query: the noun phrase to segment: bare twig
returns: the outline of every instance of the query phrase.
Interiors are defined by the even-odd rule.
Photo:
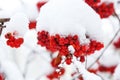
[[[11,19],[9,18],[1,18],[0,21],[0,23],[4,22],[2,23],[7,22]]]
[[[119,33],[120,31],[120,26],[119,28],[112,39],[104,49],[101,54],[95,61],[95,62],[91,64],[88,68],[88,69],[92,67],[97,61],[100,61],[98,60],[102,57],[106,50],[107,50],[114,40]],[[114,12],[114,14],[118,20],[119,22],[119,26],[120,24],[120,19],[116,12]]]
[[[9,18],[1,18],[0,21],[0,36],[2,33],[3,28],[7,27],[6,26],[5,27],[4,22],[7,22],[11,19]]]

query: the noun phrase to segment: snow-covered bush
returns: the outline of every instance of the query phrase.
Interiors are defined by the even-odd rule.
[[[119,74],[120,58],[119,51],[120,45],[119,35],[120,27],[120,12],[118,7],[120,4],[120,0],[39,0],[10,0],[0,0],[0,58],[0,80],[120,80]]]

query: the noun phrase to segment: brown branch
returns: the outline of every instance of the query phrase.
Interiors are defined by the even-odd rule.
[[[10,18],[0,18],[0,23],[2,23],[10,21]]]
[[[120,31],[120,26],[119,28],[112,39],[104,49],[101,54],[95,61],[95,62],[91,64],[88,68],[88,69],[92,67],[97,61],[100,61],[98,60],[102,57],[106,50],[107,50],[114,40],[119,33]],[[119,22],[119,27],[120,25],[120,19],[116,12],[114,12],[114,14],[118,20]]]
[[[2,33],[3,28],[7,27],[5,26],[4,23],[10,21],[10,18],[0,18],[0,36]]]

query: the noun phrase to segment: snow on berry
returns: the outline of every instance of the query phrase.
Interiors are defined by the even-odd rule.
[[[97,40],[102,40],[104,36],[104,33],[102,33],[103,29],[102,31],[101,24],[101,20],[98,14],[96,14],[96,12],[83,1],[81,0],[51,0],[46,3],[46,4],[41,7],[41,13],[40,11],[39,16],[37,20],[37,25],[36,27],[38,31],[40,30],[44,30],[49,32],[49,33],[53,35],[55,34],[66,35],[73,34],[71,35],[78,34],[79,34],[78,37],[80,37],[81,41],[85,42],[86,38],[86,34],[90,36],[90,38]],[[73,6],[73,4],[75,5],[77,6]]]
[[[50,55],[52,55],[56,52],[58,52],[58,56],[52,58],[51,64],[56,70],[61,64],[61,66],[65,64],[67,65],[65,66],[71,66],[72,64],[74,65],[73,57],[74,57],[80,62],[84,63],[85,61],[85,57],[86,55],[90,55],[97,51],[101,50],[104,46],[103,43],[99,42],[103,36],[104,34],[103,32],[102,34],[101,22],[100,18],[96,13],[96,12],[89,7],[84,1],[80,0],[70,0],[72,1],[66,0],[51,0],[49,1],[41,7],[41,10],[39,16],[37,20],[37,24],[36,28],[38,32],[37,35],[38,42],[36,43],[39,45],[46,48],[50,53]],[[55,77],[52,76],[54,75],[56,77],[54,78],[58,78],[58,74],[56,72],[52,72],[54,73],[48,76],[50,79]],[[68,74],[69,70],[68,73],[66,70],[65,75],[70,77],[69,79],[73,78],[70,76],[73,72],[72,70],[71,73]],[[59,78],[63,79],[66,79],[63,74],[63,78],[62,76]],[[71,52],[70,46],[72,46],[73,50]],[[77,6],[73,6],[74,3]],[[84,6],[84,9],[80,7]],[[90,13],[88,16],[87,12]],[[98,32],[98,28],[99,26],[99,30]],[[64,65],[65,71],[66,69]],[[85,19],[82,18],[84,17]],[[63,59],[64,56],[64,61]],[[92,21],[91,19],[92,17]],[[67,17],[64,17],[65,16]],[[85,17],[86,16],[88,17]],[[86,24],[87,23],[89,24]],[[90,37],[87,37],[88,36]],[[86,42],[87,41],[89,42]]]
[[[29,21],[27,17],[24,13],[17,13],[11,17],[9,22],[5,24],[7,25],[5,26],[7,26],[3,32],[5,32],[2,34],[5,34],[9,32],[15,33],[13,32],[19,33],[17,35],[21,36],[25,36],[23,35],[27,32],[28,28],[29,23],[28,25]]]

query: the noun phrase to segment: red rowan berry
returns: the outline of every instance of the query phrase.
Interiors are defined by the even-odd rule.
[[[29,29],[35,29],[36,27],[36,21],[30,21],[29,25]]]

